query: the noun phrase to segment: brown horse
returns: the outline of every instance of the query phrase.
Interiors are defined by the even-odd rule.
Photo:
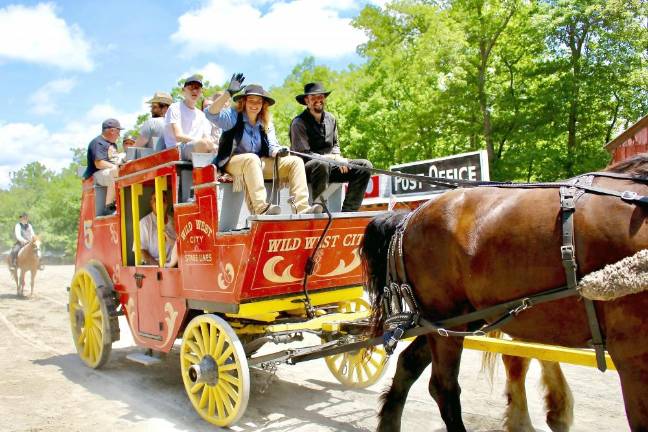
[[[16,283],[17,293],[18,296],[24,296],[25,280],[26,273],[30,272],[31,279],[30,284],[31,288],[30,297],[33,296],[35,277],[40,265],[41,251],[41,240],[36,236],[34,236],[31,241],[22,247],[18,253],[16,263],[17,263],[16,267],[11,270],[12,277]]]
[[[490,188],[459,189],[443,194],[428,202],[412,215],[403,236],[403,265],[423,318],[434,322],[566,285],[566,279],[561,258],[562,234],[560,202],[558,188]],[[648,293],[644,291],[611,301],[595,302],[599,323],[609,351],[619,373],[629,425],[633,431],[648,431],[648,314]],[[574,240],[579,276],[592,272],[648,247],[648,209],[613,196],[585,193],[576,203]],[[592,337],[583,302],[575,296],[533,306],[502,326],[503,331],[517,339],[573,347],[586,347]],[[460,389],[457,378],[464,339],[431,334],[426,337],[433,367],[429,388],[449,431],[464,431],[459,397]],[[389,243],[404,214],[386,214],[376,218],[368,225],[362,247],[376,326],[381,326],[384,319],[381,307],[386,276],[385,268]],[[386,395],[379,420],[379,431],[400,431],[401,401],[391,402],[390,393],[408,373],[400,361],[392,388]],[[648,195],[648,185],[641,181],[596,177],[593,186],[618,191],[633,191],[641,195]],[[641,155],[610,167],[608,171],[648,179],[648,156]],[[463,325],[453,330],[465,330],[469,326]]]

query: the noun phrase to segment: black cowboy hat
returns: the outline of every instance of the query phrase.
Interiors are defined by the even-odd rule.
[[[326,91],[322,84],[318,82],[313,83],[309,83],[304,86],[304,93],[295,97],[296,101],[301,104],[305,105],[304,97],[308,95],[319,94],[324,94],[327,98],[331,91]]]
[[[242,92],[232,97],[235,102],[241,98],[247,96],[254,95],[263,97],[270,105],[274,105],[275,101],[268,92],[264,90],[262,86],[257,84],[251,84],[246,86]]]

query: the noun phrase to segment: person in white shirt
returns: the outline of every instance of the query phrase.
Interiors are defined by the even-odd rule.
[[[145,265],[159,265],[159,260],[160,256],[159,251],[158,242],[157,219],[155,194],[151,194],[150,203],[152,211],[140,220],[140,240],[142,260]],[[177,263],[177,255],[175,247],[177,236],[172,218],[167,214],[167,202],[166,195],[163,193],[163,201],[165,228],[164,227],[165,238],[166,260],[166,267],[174,267]]]
[[[183,91],[184,100],[171,104],[165,115],[164,141],[167,148],[180,147],[181,159],[191,161],[191,153],[195,152],[202,153],[214,153],[216,146],[211,139],[205,114],[196,107],[197,103],[202,95],[202,78],[198,75],[193,75],[185,80]]]
[[[32,240],[35,234],[32,226],[29,222],[29,218],[27,213],[24,212],[19,215],[19,222],[15,226],[14,233],[16,241],[10,252],[10,266],[14,269],[16,266],[16,261],[19,250]]]

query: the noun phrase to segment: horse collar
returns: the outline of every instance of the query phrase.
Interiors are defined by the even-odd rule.
[[[387,271],[384,290],[383,303],[383,313],[386,318],[384,322],[385,329],[383,345],[387,353],[391,354],[406,330],[418,325],[419,317],[419,309],[411,286],[408,282],[404,260],[403,241],[405,231],[409,221],[416,210],[406,215],[396,228],[395,232],[390,241],[387,256]]]

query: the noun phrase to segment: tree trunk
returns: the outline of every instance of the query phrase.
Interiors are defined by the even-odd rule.
[[[568,31],[569,45],[571,54],[572,90],[569,103],[569,112],[567,128],[568,131],[566,173],[570,177],[574,175],[574,169],[577,144],[578,121],[581,73],[581,64],[582,50],[588,36],[590,27],[590,22],[586,20],[582,25],[582,29],[579,35],[578,22],[573,22],[568,27]]]

